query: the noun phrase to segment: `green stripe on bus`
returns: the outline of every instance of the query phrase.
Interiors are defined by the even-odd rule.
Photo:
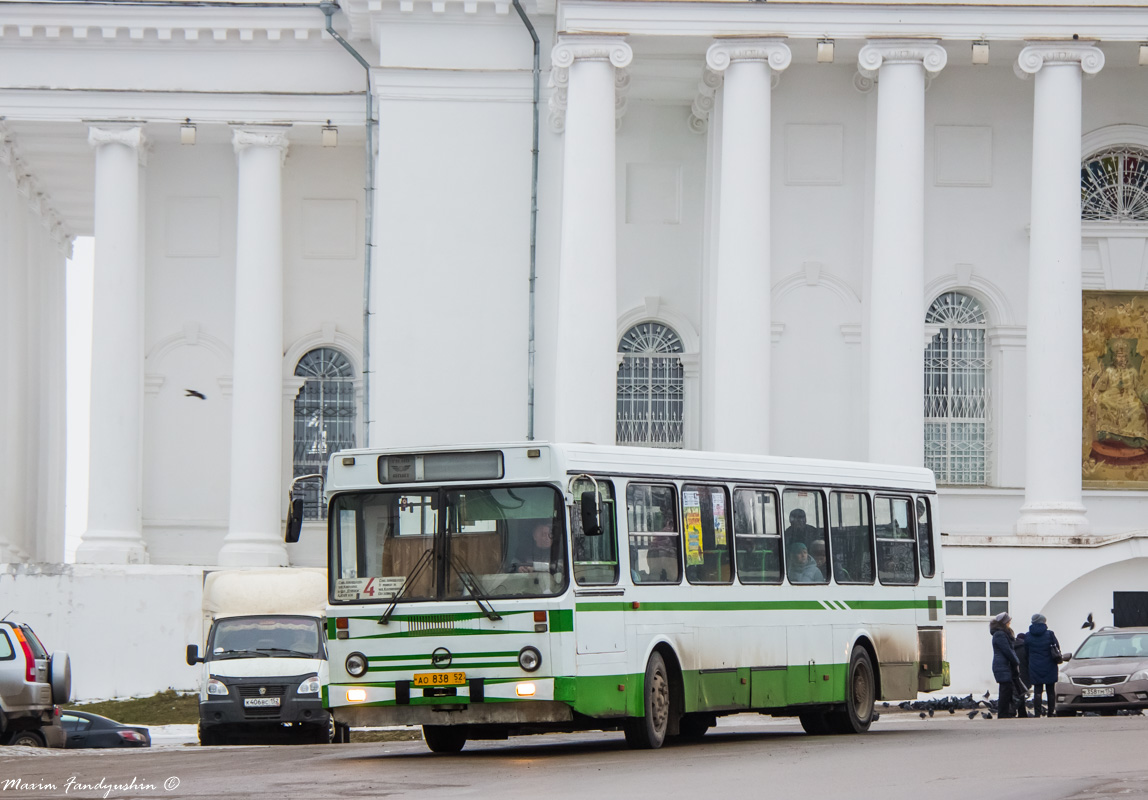
[[[518,660],[508,661],[469,662],[465,664],[456,665],[460,669],[485,668],[499,668],[518,667]],[[417,664],[408,664],[381,666],[369,666],[367,671],[372,672],[397,671],[409,671],[413,669],[421,669],[424,665]],[[425,666],[428,669],[432,667],[429,654],[427,654]],[[434,669],[442,669],[439,665]]]
[[[516,658],[519,651],[492,651],[486,652],[452,653],[452,659],[473,658],[496,658],[501,657]],[[431,654],[424,652],[401,655],[373,656],[369,656],[369,662],[394,661],[424,658],[429,658]]]
[[[807,610],[823,611],[830,610],[821,600],[794,601],[749,601],[653,602],[641,601],[636,609],[629,603],[577,603],[576,608],[577,612],[634,611],[737,611],[741,610],[762,611]],[[839,603],[847,609],[891,610],[920,609],[930,608],[927,600],[908,599],[904,600],[870,601],[866,600],[823,601],[828,604]],[[940,608],[940,602],[935,600],[934,607]]]

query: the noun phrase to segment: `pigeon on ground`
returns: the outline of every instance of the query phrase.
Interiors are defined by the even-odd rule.
[[[967,715],[969,719],[974,719],[977,715],[978,711],[975,709],[971,711]]]
[[[927,715],[926,714],[925,712],[920,712],[919,716],[921,719],[925,719]]]
[[[928,711],[928,715],[929,717],[933,717],[934,713],[934,709],[930,708]]]
[[[951,708],[948,710],[950,714],[951,715],[955,714],[955,710]]]
[[[1082,629],[1086,628],[1091,630],[1095,628],[1095,624],[1093,618],[1093,614],[1090,612],[1087,617],[1086,621],[1081,627]]]
[[[986,719],[990,719],[990,720],[994,717],[988,712],[982,712],[982,716]]]

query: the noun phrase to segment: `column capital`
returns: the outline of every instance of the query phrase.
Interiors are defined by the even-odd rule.
[[[921,64],[929,76],[933,77],[943,69],[947,62],[947,54],[943,47],[935,40],[898,39],[870,40],[861,49],[858,56],[858,68],[863,76],[871,78],[876,76],[884,64]]]
[[[1105,54],[1092,42],[1085,42],[1072,40],[1062,41],[1028,42],[1019,55],[1014,70],[1018,77],[1024,79],[1039,72],[1045,64],[1078,64],[1083,72],[1088,75],[1096,75],[1105,65]]]
[[[107,144],[119,144],[142,150],[146,143],[142,128],[142,123],[137,122],[121,123],[110,122],[106,123],[89,123],[88,142],[90,146],[97,147]]]
[[[287,126],[245,126],[241,127],[233,127],[232,143],[236,155],[251,147],[276,148],[280,150],[281,156],[285,159],[289,145],[287,134]]]
[[[623,69],[631,63],[633,56],[633,50],[623,37],[605,36],[561,35],[558,43],[553,49],[551,55],[552,66],[556,69],[567,69],[577,60],[587,60],[608,61],[617,69]]]
[[[716,72],[723,72],[735,61],[753,61],[766,62],[772,71],[781,72],[788,67],[792,59],[792,52],[782,38],[733,38],[716,40],[708,49],[706,55],[707,67]]]

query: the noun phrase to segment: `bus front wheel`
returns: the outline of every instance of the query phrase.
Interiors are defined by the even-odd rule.
[[[466,738],[462,730],[454,726],[422,725],[422,731],[425,744],[434,753],[456,753],[461,751],[465,745]]]
[[[667,670],[663,657],[657,652],[653,652],[647,664],[644,679],[644,716],[640,718],[627,718],[624,729],[627,744],[633,749],[656,749],[661,747],[667,734],[670,712],[670,684]]]
[[[843,734],[862,733],[868,730],[873,721],[876,693],[876,683],[871,660],[864,647],[858,645],[853,648],[848,669],[845,697],[845,710],[832,712],[827,716],[834,732]]]

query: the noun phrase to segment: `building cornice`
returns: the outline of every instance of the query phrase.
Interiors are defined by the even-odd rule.
[[[915,36],[927,30],[932,38],[947,40],[998,40],[1021,41],[1037,35],[1071,39],[1072,35],[1116,42],[1138,42],[1148,38],[1148,24],[1142,4],[1060,5],[1050,2],[1036,6],[1017,3],[1012,5],[931,3],[904,4],[777,2],[762,3],[596,2],[592,0],[577,0],[560,4],[556,23],[559,30],[590,33],[622,31],[632,35],[702,36],[707,37],[760,34],[765,29],[772,35],[810,39],[825,37],[845,39]]]

